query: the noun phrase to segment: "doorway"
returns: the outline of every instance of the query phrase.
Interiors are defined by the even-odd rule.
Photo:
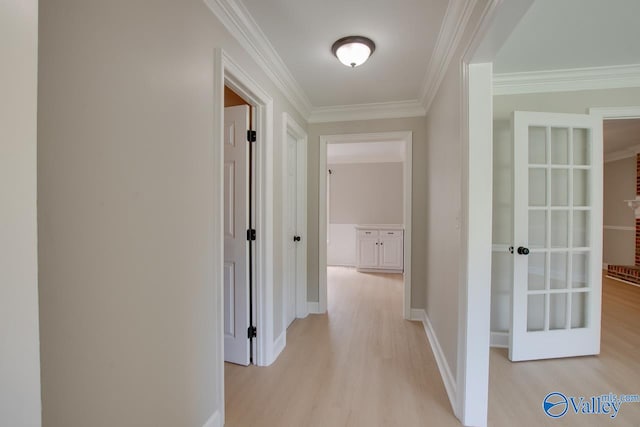
[[[381,231],[384,238],[402,237],[396,255],[393,267],[394,271],[401,271],[403,275],[403,303],[402,316],[406,319],[411,319],[411,220],[412,132],[393,132],[320,136],[319,219],[319,294],[318,312],[323,313],[327,311],[327,284],[328,248],[331,243],[335,247],[356,249],[356,253],[347,256],[355,256],[356,263],[361,248],[363,255],[370,254],[372,259],[380,260],[381,237]],[[349,152],[346,143],[352,147],[361,144],[391,144],[404,150],[401,176],[402,210],[402,224],[397,224],[393,227],[382,227],[385,229],[367,227],[356,229],[355,225],[379,225],[377,224],[351,224],[354,232],[341,230],[346,224],[330,226],[329,221],[330,196],[332,184],[328,164],[328,147],[343,145],[343,152]],[[375,242],[371,239],[366,239],[362,245],[355,242],[361,233],[363,237],[375,237]],[[385,271],[377,262],[372,271]],[[382,154],[382,161],[390,154]],[[392,249],[392,241],[386,246]],[[338,262],[335,258],[331,260],[332,264]],[[332,233],[335,241],[330,243]],[[337,254],[336,250],[332,252],[333,256]],[[352,240],[342,241],[346,238]]]

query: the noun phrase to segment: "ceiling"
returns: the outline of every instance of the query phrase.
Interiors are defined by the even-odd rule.
[[[347,143],[327,144],[327,164],[348,163],[380,163],[403,162],[405,158],[405,149],[403,143],[396,141],[391,141],[387,142],[369,142]]]
[[[494,63],[494,73],[506,73],[569,69],[634,64],[640,63],[640,26],[637,21],[640,16],[640,0],[536,0],[527,12],[499,52]]]
[[[605,120],[603,124],[604,150],[605,155],[612,153],[630,149],[633,151],[640,145],[640,119],[623,119],[619,120]]]
[[[319,107],[415,100],[419,97],[447,8],[448,0],[269,0],[239,0],[247,9],[308,98],[313,107]],[[376,51],[366,63],[359,67],[351,69],[339,63],[330,50],[334,41],[346,35],[362,35],[371,38],[376,44]]]

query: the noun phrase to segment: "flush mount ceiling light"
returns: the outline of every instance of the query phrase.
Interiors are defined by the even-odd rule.
[[[345,65],[354,68],[364,63],[375,50],[375,43],[369,38],[361,36],[349,36],[340,39],[335,42],[332,47],[332,53]]]

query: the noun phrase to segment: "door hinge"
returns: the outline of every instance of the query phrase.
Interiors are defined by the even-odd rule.
[[[250,241],[255,241],[256,239],[256,230],[254,229],[248,229],[247,232],[247,240]]]
[[[257,131],[252,130],[248,130],[247,133],[247,141],[250,142],[256,142],[257,137],[256,132]]]
[[[256,337],[257,335],[257,328],[254,326],[249,326],[248,329],[248,339],[251,339]]]

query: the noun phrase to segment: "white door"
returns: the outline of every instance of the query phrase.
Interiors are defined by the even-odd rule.
[[[379,251],[379,264],[380,268],[393,269],[401,270],[403,267],[402,231],[398,230],[388,231],[390,230],[381,230],[380,233],[379,244],[380,242]]]
[[[287,246],[286,253],[287,258],[285,276],[285,327],[288,327],[294,320],[296,316],[296,303],[297,269],[298,264],[297,253],[297,245],[301,238],[298,234],[297,213],[297,140],[289,134],[287,134],[287,183],[286,225],[287,228],[285,237]]]
[[[515,112],[513,118],[514,152],[514,270],[509,357],[513,361],[566,357],[598,354],[600,350],[602,231],[602,119],[587,115]]]
[[[357,256],[358,268],[378,268],[378,253],[379,251],[378,232],[371,230],[358,230],[357,246]]]
[[[245,105],[225,108],[224,117],[224,282],[223,286],[224,306],[224,349],[225,361],[247,366],[250,362],[250,342],[248,338],[249,316],[248,244],[246,231],[248,222],[248,168],[247,131],[249,127],[249,107]]]

